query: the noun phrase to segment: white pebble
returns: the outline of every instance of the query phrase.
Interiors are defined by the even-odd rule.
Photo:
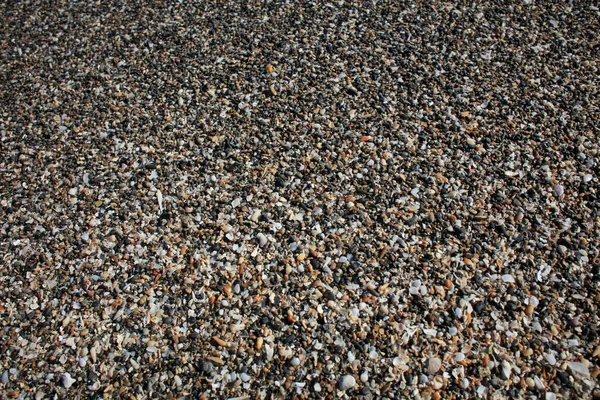
[[[368,381],[369,377],[369,375],[367,371],[364,371],[360,376],[360,380],[365,383]]]
[[[297,357],[295,357],[291,359],[290,364],[293,366],[298,366],[300,363],[300,359]]]
[[[589,183],[593,178],[594,177],[590,174],[585,174],[587,175],[584,175],[583,179],[584,183]]]
[[[348,362],[351,363],[356,359],[354,355],[351,351],[349,351],[347,357]]]
[[[322,390],[321,386],[318,382],[314,384],[314,391],[316,392],[320,392]]]
[[[557,361],[555,357],[552,353],[550,353],[545,357],[547,362],[551,365],[555,365]]]
[[[76,381],[76,380],[72,378],[68,372],[61,375],[61,381],[64,387],[64,388],[69,389]]]
[[[355,378],[351,375],[346,375],[341,378],[339,382],[339,386],[340,390],[345,391],[350,389],[354,387],[356,383]]]
[[[515,281],[514,277],[513,276],[509,274],[504,274],[506,275],[502,275],[502,278],[503,282],[508,283],[514,283]]]
[[[555,185],[554,190],[554,191],[557,196],[558,197],[562,197],[562,196],[564,193],[564,187],[561,185]]]
[[[251,376],[245,373],[241,373],[240,376],[241,380],[244,382],[248,382],[251,378]]]
[[[459,362],[464,360],[465,358],[465,357],[464,353],[460,352],[457,352],[454,357],[454,361]]]
[[[590,372],[588,367],[584,364],[580,362],[569,362],[568,366],[570,370],[583,377],[588,378],[590,377]]]
[[[510,379],[512,368],[511,364],[506,361],[503,361],[501,365],[502,365],[502,372],[505,379]]]
[[[256,236],[259,241],[259,245],[262,247],[266,245],[268,241],[265,235],[261,233],[258,233],[257,236]]]

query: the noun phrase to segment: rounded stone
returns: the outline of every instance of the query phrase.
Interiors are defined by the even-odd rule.
[[[351,375],[344,375],[339,381],[338,385],[339,385],[340,390],[345,391],[352,389],[356,384],[356,382],[355,378]]]

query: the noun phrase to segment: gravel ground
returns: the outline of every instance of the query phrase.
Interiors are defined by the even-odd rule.
[[[600,65],[600,11],[595,1],[436,1],[292,2],[251,0],[238,2],[4,1],[0,6],[0,389],[1,398],[218,398],[259,399],[306,398],[440,399],[473,398],[587,399],[600,396],[600,205]]]

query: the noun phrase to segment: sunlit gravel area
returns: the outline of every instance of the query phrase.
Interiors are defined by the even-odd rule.
[[[594,1],[279,1],[0,1],[0,399],[464,399],[600,399],[600,5]]]

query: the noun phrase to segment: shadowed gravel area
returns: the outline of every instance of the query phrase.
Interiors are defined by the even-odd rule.
[[[600,196],[600,11],[595,1],[337,1],[331,2],[231,1],[3,1],[0,5],[0,381],[0,397],[10,399],[99,398],[234,399],[450,399],[469,398],[586,399],[600,396]]]

